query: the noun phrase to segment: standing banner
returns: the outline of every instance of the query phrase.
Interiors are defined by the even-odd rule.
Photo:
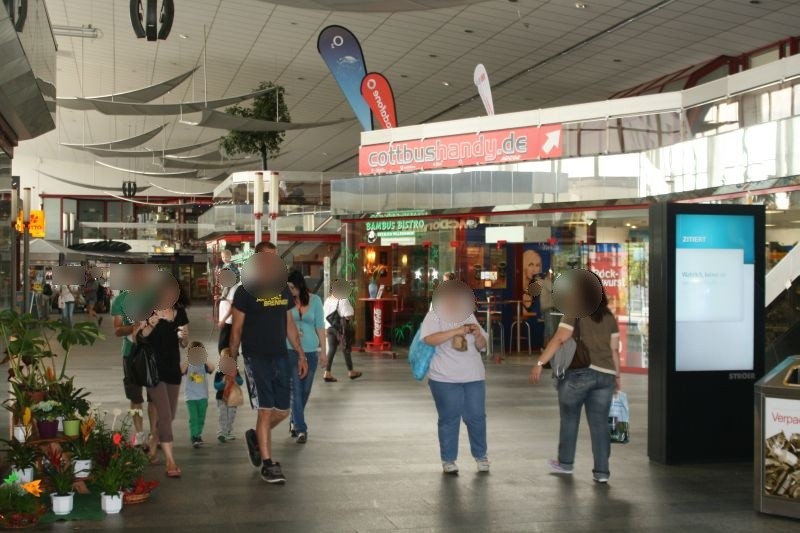
[[[372,72],[367,74],[363,79],[361,83],[361,94],[363,98],[368,104],[377,120],[379,126],[384,129],[397,128],[397,123],[395,102],[393,92],[389,83],[385,76],[379,73]]]
[[[355,36],[343,26],[331,25],[321,31],[318,38],[317,47],[320,54],[351,106],[364,131],[372,131],[372,121],[369,107],[361,94],[361,83],[367,73],[365,62],[360,44]]]
[[[474,83],[477,88],[488,116],[492,116],[495,114],[494,109],[490,83],[489,82],[488,74],[483,64],[479,64],[475,67],[474,74]]]

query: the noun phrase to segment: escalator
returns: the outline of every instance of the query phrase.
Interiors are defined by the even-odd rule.
[[[800,246],[796,246],[766,275],[765,348],[765,370],[768,371],[776,366],[788,356],[800,354]]]

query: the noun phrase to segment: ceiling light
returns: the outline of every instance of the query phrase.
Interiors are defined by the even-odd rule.
[[[622,61],[622,60],[618,58],[614,58],[616,59],[613,59],[613,62],[617,63],[621,63]]]
[[[636,225],[632,225],[631,227],[630,225],[631,229],[637,229],[637,226]]]
[[[766,214],[779,214],[783,212],[783,210],[771,209],[765,210]]]
[[[301,81],[303,81],[306,79],[303,77],[298,77],[297,79]]]
[[[400,77],[403,78],[408,78],[408,75],[404,74],[401,74]]]
[[[449,87],[450,85],[450,83],[446,81],[442,81],[442,85],[446,87]]]
[[[182,39],[187,39],[190,37],[187,35],[182,33],[178,36]]]
[[[774,227],[777,225],[773,224],[765,224],[765,227]]]
[[[58,36],[86,38],[95,39],[99,37],[99,30],[91,25],[82,26],[52,25],[53,35]]]
[[[429,57],[432,58],[436,58],[439,56],[436,54],[429,54]]]
[[[629,223],[625,223],[625,226],[629,227],[632,225]]]
[[[470,29],[465,29],[464,32],[470,34],[474,33],[474,30]]]
[[[757,5],[762,3],[761,0],[750,0],[749,4]]]
[[[583,2],[577,1],[579,2],[575,2],[574,6],[578,9],[585,9],[587,6],[588,5]]]

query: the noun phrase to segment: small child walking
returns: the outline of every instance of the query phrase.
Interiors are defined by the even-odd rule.
[[[188,360],[182,363],[182,374],[186,377],[184,390],[186,403],[189,416],[189,423],[191,442],[194,448],[198,448],[204,444],[202,436],[208,405],[208,375],[214,372],[214,365],[207,361],[208,357],[205,347],[201,342],[194,341],[190,345],[188,351]]]
[[[237,411],[237,404],[242,403],[229,397],[233,384],[240,387],[243,383],[243,379],[238,370],[235,359],[230,356],[230,349],[224,348],[220,353],[220,358],[219,369],[215,375],[214,382],[214,387],[216,391],[216,398],[219,411],[219,421],[218,438],[219,442],[224,443],[235,440],[233,429]]]

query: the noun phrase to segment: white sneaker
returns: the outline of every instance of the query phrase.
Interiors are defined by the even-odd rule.
[[[145,446],[147,443],[147,438],[145,433],[143,432],[138,432],[134,434],[133,441],[133,446]]]
[[[482,457],[484,458],[480,458],[476,459],[477,467],[478,472],[489,472],[490,470],[490,463],[487,457]]]
[[[570,465],[564,465],[556,460],[551,459],[547,462],[552,474],[563,475],[573,475],[573,467]]]
[[[459,471],[458,467],[455,462],[443,462],[443,471],[445,474],[452,475],[457,475]]]

